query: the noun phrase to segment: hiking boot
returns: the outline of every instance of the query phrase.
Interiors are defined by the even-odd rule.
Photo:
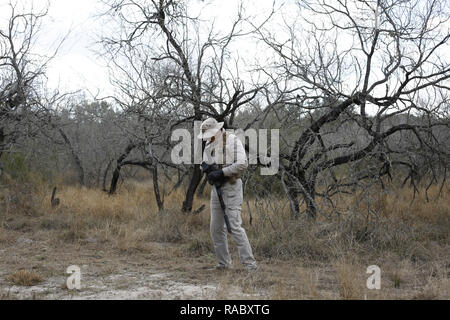
[[[231,266],[219,265],[221,264],[217,265],[211,268],[206,268],[208,267],[204,268],[210,271],[223,271],[230,270],[231,268]]]
[[[213,269],[217,270],[222,271],[231,269],[231,267],[229,266],[218,264],[220,265],[218,265]]]
[[[258,271],[259,267],[256,265],[252,266],[249,266],[245,268],[247,272],[252,273]]]

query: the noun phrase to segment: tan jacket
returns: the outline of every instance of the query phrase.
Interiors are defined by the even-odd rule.
[[[226,132],[225,143],[222,134],[219,139],[218,139],[213,142],[206,145],[203,155],[203,160],[210,164],[215,163],[221,165],[225,177],[240,176],[243,171],[248,167],[247,157],[242,143],[238,137],[232,133]]]

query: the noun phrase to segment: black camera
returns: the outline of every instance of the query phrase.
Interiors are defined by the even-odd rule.
[[[224,179],[222,179],[218,181],[212,181],[209,179],[208,178],[209,173],[221,169],[218,165],[214,163],[212,164],[207,164],[204,160],[201,164],[202,171],[207,175],[208,183],[211,185],[222,186],[224,182]]]

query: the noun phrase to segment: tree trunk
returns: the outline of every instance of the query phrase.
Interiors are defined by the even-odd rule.
[[[300,212],[298,197],[298,193],[296,189],[295,184],[289,180],[287,181],[286,182],[286,192],[290,202],[290,205],[291,217],[295,219],[299,218]]]
[[[5,136],[3,130],[3,128],[0,128],[0,158],[2,157],[3,151],[3,143],[5,140]],[[3,166],[1,160],[0,163],[0,179],[3,174]]]
[[[192,211],[193,201],[195,193],[201,179],[202,175],[199,164],[195,164],[193,169],[193,173],[190,182],[186,195],[184,202],[183,200],[182,208],[182,212],[188,212]]]
[[[131,143],[129,143],[125,149],[125,151],[121,154],[117,160],[117,165],[112,177],[109,193],[111,195],[115,193],[117,184],[119,177],[122,164],[125,159],[129,154],[136,146],[135,144]]]
[[[317,210],[314,197],[314,192],[311,194],[310,192],[309,196],[304,196],[307,207],[307,209],[306,213],[308,217],[308,218],[315,219],[317,214]]]
[[[295,184],[296,183],[291,180],[292,178],[285,176],[286,172],[283,172],[283,173],[280,178],[283,188],[290,202],[290,208],[291,218],[295,219],[299,217],[299,211],[298,192],[296,188]]]
[[[2,128],[0,128],[0,157],[2,156],[4,144],[5,137],[4,133],[4,129]]]
[[[153,178],[153,184],[155,196],[159,211],[161,211],[165,208],[163,208],[163,203],[161,199],[160,194],[158,182],[158,175],[157,166],[156,163],[153,167],[153,174],[152,172]]]
[[[2,128],[0,128],[0,159],[1,157],[3,152],[4,142],[4,129]],[[3,167],[1,161],[0,162],[0,178],[2,175],[3,171]]]
[[[114,171],[111,182],[109,193],[110,195],[114,194],[116,190],[117,184],[120,175],[121,165],[120,167],[119,163]]]
[[[206,186],[207,182],[207,181],[206,174],[201,184],[200,185],[199,189],[197,193],[198,196],[203,196],[204,190]]]
[[[106,187],[106,181],[108,172],[113,161],[112,159],[111,159],[108,164],[105,170],[103,178],[103,191],[107,192]]]
[[[307,180],[305,179],[304,175],[302,175],[300,180],[301,186],[301,192],[302,194],[307,207],[306,212],[307,217],[313,219],[315,219],[317,214],[317,209],[318,211],[317,205],[315,201],[315,177],[311,178]]]

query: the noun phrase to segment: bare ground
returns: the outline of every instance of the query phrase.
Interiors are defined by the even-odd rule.
[[[232,274],[243,280],[250,276],[242,268],[224,272],[212,270],[213,259],[204,258],[186,259],[167,259],[168,251],[172,251],[177,256],[177,248],[168,243],[149,243],[145,252],[126,253],[114,249],[91,238],[77,244],[53,245],[50,240],[27,237],[17,231],[12,233],[7,245],[0,248],[0,296],[4,299],[216,299],[221,297],[247,299],[267,297],[263,289],[256,292],[244,292],[241,287],[234,285],[224,287],[223,283]],[[23,286],[14,284],[8,277],[13,271],[22,269],[31,270],[42,275],[44,280],[40,283],[33,286]],[[66,270],[69,265],[78,265],[81,269],[81,290],[69,290],[66,286],[67,277]]]

